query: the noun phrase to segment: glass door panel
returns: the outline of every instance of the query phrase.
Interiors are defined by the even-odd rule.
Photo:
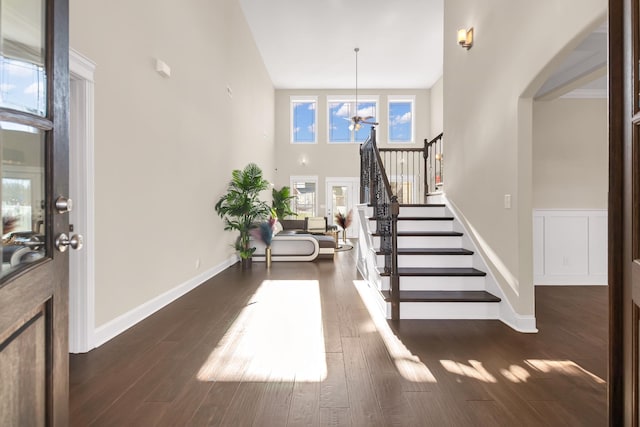
[[[2,256],[1,278],[45,256],[45,220],[44,203],[45,199],[44,188],[44,133],[32,127],[0,122],[0,136],[2,185],[0,189],[3,226],[1,251]]]
[[[349,188],[346,186],[336,185],[332,187],[332,209],[334,217],[339,213],[346,216],[348,212],[348,194]]]
[[[356,195],[359,191],[359,186],[358,182],[345,179],[333,178],[327,178],[327,205],[326,209],[328,224],[337,225],[342,238],[342,230],[335,216],[340,214],[346,217],[351,211],[351,222],[347,229],[347,238],[358,238],[358,230],[357,213],[355,207],[355,199]]]
[[[292,201],[292,209],[295,213],[295,217],[299,219],[316,216],[316,180],[304,179],[305,178],[300,179],[292,177],[291,180],[291,193],[294,198]]]
[[[45,61],[45,5],[44,0],[0,0],[0,107],[22,111],[42,116],[46,116],[46,84]]]

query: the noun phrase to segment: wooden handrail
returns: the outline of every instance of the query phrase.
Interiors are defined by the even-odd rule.
[[[397,321],[400,317],[400,293],[398,267],[398,250],[397,225],[400,205],[399,194],[394,194],[391,182],[395,183],[395,189],[403,198],[404,203],[411,197],[408,193],[416,190],[412,187],[418,187],[426,203],[430,188],[435,189],[442,184],[442,150],[443,132],[430,141],[425,138],[423,148],[377,148],[376,129],[372,126],[370,136],[360,147],[361,164],[360,177],[360,203],[366,203],[373,207],[377,233],[380,237],[380,250],[384,255],[384,270],[390,277],[390,290],[391,318]],[[424,179],[416,183],[415,174]]]
[[[397,246],[397,223],[399,212],[399,204],[397,196],[392,193],[392,189],[376,141],[376,129],[372,126],[369,138],[360,146],[361,162],[361,203],[367,203],[373,207],[376,224],[376,231],[380,237],[380,249],[384,254],[385,261],[384,270],[390,275],[391,285],[390,299],[391,305],[391,318],[397,321],[400,317],[400,301]]]
[[[425,138],[424,143],[424,153],[425,175],[425,181],[424,185],[425,189],[425,202],[432,189],[435,190],[443,185],[443,133],[441,133],[429,141]],[[434,155],[430,157],[429,153],[434,153]]]
[[[392,147],[378,148],[383,165],[393,194],[397,196],[400,204],[427,203],[428,194],[442,187],[443,183],[442,166],[443,132],[430,140],[425,139],[423,145],[413,148],[398,148]]]

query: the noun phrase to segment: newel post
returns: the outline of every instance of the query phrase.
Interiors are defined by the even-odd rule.
[[[425,191],[424,198],[424,203],[428,202],[427,201],[428,196],[429,192],[429,182],[428,159],[428,139],[424,139],[423,157],[424,161],[424,187]]]
[[[396,195],[391,197],[391,232],[392,242],[391,271],[390,277],[391,285],[391,314],[392,320],[400,320],[400,291],[398,265],[398,249],[397,226],[400,206]]]

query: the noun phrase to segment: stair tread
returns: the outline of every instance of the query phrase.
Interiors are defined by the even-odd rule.
[[[473,268],[454,268],[434,267],[430,268],[426,267],[406,267],[404,268],[398,268],[399,276],[486,276],[486,273],[480,270]],[[380,272],[380,276],[389,276],[389,273]]]
[[[486,291],[400,291],[400,302],[501,302],[500,298]],[[386,301],[390,300],[390,291],[381,291]]]
[[[398,248],[398,254],[401,255],[472,255],[474,252],[466,249],[460,248]],[[376,254],[379,255],[385,254],[381,250],[377,250]]]
[[[460,232],[448,231],[424,231],[420,232],[406,231],[400,231],[396,234],[400,237],[407,237],[405,236],[414,237],[458,237],[464,234]],[[379,233],[372,233],[372,236],[379,236]]]
[[[448,216],[398,216],[397,220],[402,221],[453,221],[455,218]],[[379,217],[369,217],[369,221],[376,221]]]

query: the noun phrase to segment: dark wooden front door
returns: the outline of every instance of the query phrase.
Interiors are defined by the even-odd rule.
[[[68,213],[55,207],[57,197],[68,196],[68,0],[0,0],[0,168],[1,178],[0,193],[3,230],[0,251],[2,266],[0,270],[0,426],[68,425],[68,252],[59,252],[54,241],[63,233],[69,233]]]
[[[609,388],[610,426],[637,426],[639,421],[640,327],[640,68],[640,0],[609,0],[609,115],[610,119],[609,230],[610,341]]]

